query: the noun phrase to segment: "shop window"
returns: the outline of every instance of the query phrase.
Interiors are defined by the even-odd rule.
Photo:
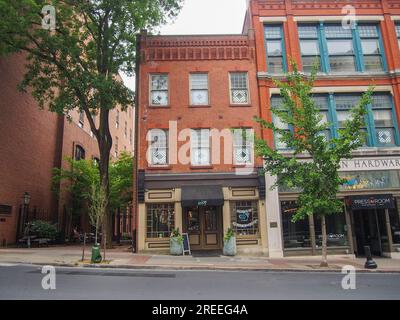
[[[190,151],[191,155],[191,164],[195,166],[205,166],[210,165],[210,129],[191,129],[191,147]]]
[[[248,81],[248,76],[246,72],[233,72],[235,73],[230,73],[230,77],[231,97],[231,103],[234,104],[248,104],[250,100],[249,98]]]
[[[169,103],[169,90],[168,75],[164,74],[159,74],[157,75],[151,75],[150,80],[150,97],[151,105],[154,106],[167,106]]]
[[[297,208],[296,202],[292,201],[281,201],[282,223],[283,233],[284,247],[285,249],[304,248],[311,248],[311,239],[310,234],[309,221],[307,217],[294,223],[292,221],[294,215],[295,215]]]
[[[190,77],[191,102],[191,105],[196,106],[207,105],[209,104],[208,81],[208,74],[204,73],[205,74],[199,74],[195,73],[197,74],[191,74]]]
[[[393,209],[389,210],[389,215],[391,228],[393,241],[394,244],[399,244],[400,246],[400,200],[398,197],[397,200],[397,204],[396,209]]]
[[[154,129],[149,132],[150,136],[150,165],[168,165],[168,130]]]
[[[311,72],[314,66],[317,65],[318,67],[317,71],[321,71],[321,64],[320,43],[319,36],[318,27],[314,25],[300,25],[298,29],[300,41],[300,45],[302,61],[303,71],[306,72]]]
[[[167,204],[147,204],[147,238],[166,238],[170,237],[171,233],[175,226],[175,218],[174,203],[169,203]]]
[[[240,129],[234,129],[233,145],[234,163],[240,165],[251,164],[253,161],[253,149],[254,129],[246,129],[242,128]]]
[[[234,230],[237,235],[258,235],[259,229],[259,223],[257,205],[257,201],[232,201],[231,204],[231,216],[232,226]]]
[[[265,41],[267,56],[267,68],[269,73],[275,74],[284,73],[286,70],[285,54],[282,25],[265,25]]]
[[[75,148],[75,160],[77,161],[86,159],[85,158],[85,149],[82,147],[78,145]]]
[[[327,241],[327,247],[335,247],[348,246],[347,229],[345,218],[345,213],[336,213],[338,214],[328,215],[326,217]],[[314,222],[315,228],[316,242],[317,248],[322,248],[322,236],[321,219],[318,215],[314,215]]]

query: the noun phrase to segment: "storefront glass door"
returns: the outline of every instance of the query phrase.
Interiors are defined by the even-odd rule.
[[[192,250],[217,250],[222,248],[222,213],[220,207],[205,206],[203,207],[197,207],[185,208],[184,213],[184,232],[189,234],[190,243]]]

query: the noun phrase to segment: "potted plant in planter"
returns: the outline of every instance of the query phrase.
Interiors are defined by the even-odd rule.
[[[236,237],[232,228],[229,228],[226,233],[224,237],[224,241],[223,254],[227,256],[235,256],[237,252],[236,245]]]
[[[176,256],[183,255],[183,236],[180,234],[179,229],[179,228],[172,230],[172,232],[170,238],[170,254]]]

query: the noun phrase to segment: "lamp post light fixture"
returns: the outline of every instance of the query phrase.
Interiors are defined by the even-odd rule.
[[[28,192],[25,192],[23,196],[23,202],[25,206],[28,206],[30,202],[31,197]]]

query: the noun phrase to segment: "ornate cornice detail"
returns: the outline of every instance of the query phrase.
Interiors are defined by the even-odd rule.
[[[255,57],[255,49],[250,44],[249,38],[245,35],[225,36],[218,36],[211,35],[207,36],[150,36],[145,39],[142,44],[142,56],[147,61],[162,61],[185,60],[253,60]]]

